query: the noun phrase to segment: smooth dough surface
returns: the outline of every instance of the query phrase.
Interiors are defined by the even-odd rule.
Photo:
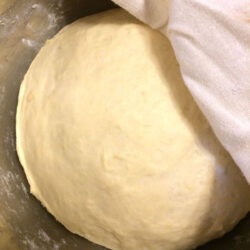
[[[89,240],[115,250],[177,250],[193,248],[223,234],[230,229],[250,210],[250,188],[235,164],[219,143],[183,83],[175,56],[167,39],[157,32],[142,24],[123,10],[118,9],[83,18],[62,29],[53,39],[48,41],[36,57],[26,75],[21,86],[17,114],[17,148],[19,157],[31,187],[31,191],[53,215],[71,231],[85,237]]]

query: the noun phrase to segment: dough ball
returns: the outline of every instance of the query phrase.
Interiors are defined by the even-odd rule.
[[[250,191],[247,183],[230,157],[217,140],[183,83],[175,56],[168,40],[159,33],[144,25],[124,11],[117,9],[81,19],[64,28],[51,40],[46,43],[33,62],[24,79],[20,90],[17,114],[17,151],[33,193],[56,219],[71,231],[108,248],[118,250],[176,250],[193,248],[223,234],[230,229],[250,210]]]

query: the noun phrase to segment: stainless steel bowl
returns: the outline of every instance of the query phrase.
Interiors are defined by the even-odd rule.
[[[62,27],[78,18],[112,8],[117,7],[108,0],[0,0],[0,250],[93,250],[104,249],[104,248],[91,243],[83,238],[73,234],[67,230],[51,216],[33,196],[29,192],[29,186],[21,166],[18,160],[15,147],[15,118],[18,92],[21,81],[31,62],[47,38],[51,37]],[[245,250],[250,249],[250,216],[248,216],[231,232],[226,235],[222,238],[209,243],[198,250]]]

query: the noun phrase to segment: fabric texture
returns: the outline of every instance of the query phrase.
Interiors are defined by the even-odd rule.
[[[153,28],[157,29],[170,39],[180,66],[182,76],[186,85],[206,117],[223,146],[227,149],[250,184],[250,0],[138,0],[112,0],[116,3]]]

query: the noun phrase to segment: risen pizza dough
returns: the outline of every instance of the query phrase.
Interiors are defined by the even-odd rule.
[[[66,27],[43,47],[31,66],[21,86],[17,115],[17,147],[19,156],[31,187],[31,191],[54,216],[70,230],[92,241],[112,249],[135,250],[164,250],[189,249],[221,235],[232,228],[249,210],[250,193],[248,185],[228,154],[222,148],[182,82],[178,66],[172,50],[166,38],[142,24],[127,13],[121,10],[114,10],[81,19]]]

